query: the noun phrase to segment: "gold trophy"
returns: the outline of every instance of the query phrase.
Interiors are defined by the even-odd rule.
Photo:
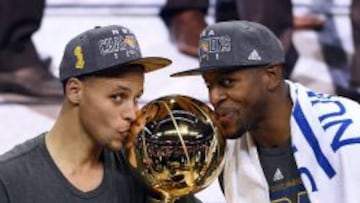
[[[170,95],[153,100],[142,107],[132,130],[126,150],[127,159],[131,168],[140,179],[150,188],[163,195],[163,202],[173,203],[179,197],[197,192],[205,188],[219,176],[224,164],[224,158],[226,143],[219,125],[215,121],[213,111],[205,104],[191,97],[179,95]]]

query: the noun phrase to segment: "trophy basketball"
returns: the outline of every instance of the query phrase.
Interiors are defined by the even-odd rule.
[[[215,121],[213,111],[205,104],[191,97],[179,95],[168,95],[154,100],[143,106],[132,129],[128,146],[126,148],[126,154],[130,167],[141,180],[151,189],[161,194],[164,202],[172,203],[179,197],[197,192],[205,188],[217,178],[223,168],[226,143],[221,131],[220,127]]]

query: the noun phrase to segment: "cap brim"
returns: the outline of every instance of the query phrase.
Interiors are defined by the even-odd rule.
[[[172,77],[176,77],[189,76],[193,76],[200,75],[206,72],[215,72],[213,71],[220,72],[227,72],[231,71],[247,69],[251,68],[262,67],[265,65],[267,65],[267,62],[266,64],[248,65],[232,65],[220,66],[216,66],[200,67],[184,71],[174,73],[169,76]]]
[[[184,71],[174,73],[170,75],[170,77],[174,77],[191,76],[200,75],[206,72],[217,71],[231,71],[237,69],[241,69],[241,67],[237,66],[215,66],[213,67],[204,67],[196,68]]]
[[[138,59],[128,62],[128,64],[139,64],[143,66],[145,72],[149,72],[157,70],[165,67],[171,64],[172,62],[171,60],[166,58],[160,57],[143,57],[145,58]]]

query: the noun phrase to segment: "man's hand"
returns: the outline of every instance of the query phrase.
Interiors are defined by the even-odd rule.
[[[176,15],[171,19],[169,28],[171,41],[175,43],[179,51],[188,55],[196,57],[198,56],[198,47],[200,35],[201,32],[207,25],[205,21],[205,17],[203,13],[199,11],[191,10],[180,12],[180,13]]]
[[[302,16],[294,16],[293,20],[293,24],[296,30],[304,30],[308,29],[313,30],[321,30],[323,27],[325,23],[326,19],[323,18],[325,17],[314,15],[306,15]]]

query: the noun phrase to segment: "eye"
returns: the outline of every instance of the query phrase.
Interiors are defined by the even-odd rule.
[[[224,79],[219,80],[219,84],[224,87],[231,87],[233,83],[233,80],[232,80],[228,78],[224,78]]]
[[[209,89],[211,88],[211,84],[206,82],[205,84],[208,90]]]
[[[138,105],[140,98],[140,96],[134,98],[134,102],[137,106]]]
[[[135,100],[135,102],[137,105],[139,101],[143,94],[143,90],[142,90],[136,95]]]
[[[114,94],[109,97],[116,103],[123,103],[121,102],[125,99],[125,95],[119,93],[115,94]]]

